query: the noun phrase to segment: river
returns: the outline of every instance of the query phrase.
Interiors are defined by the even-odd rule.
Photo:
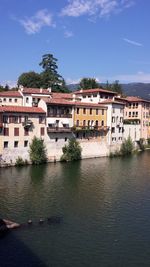
[[[63,163],[49,164],[40,166],[14,167],[0,169],[0,211],[1,217],[10,219],[25,224],[22,228],[13,231],[7,234],[4,238],[0,239],[0,267],[46,266],[59,267],[78,267],[82,266],[91,267],[139,267],[150,266],[150,153],[149,151],[126,158],[110,158],[89,159],[72,163]],[[60,223],[49,224],[47,218],[52,216],[58,216],[62,219]],[[26,225],[29,218],[33,221],[33,225]],[[38,223],[40,218],[46,219],[42,225]]]

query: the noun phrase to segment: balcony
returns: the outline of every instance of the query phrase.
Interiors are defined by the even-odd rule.
[[[68,133],[72,132],[72,129],[69,127],[47,127],[47,132],[50,133]]]
[[[30,128],[33,124],[34,123],[30,120],[27,120],[22,123],[22,124],[24,127],[25,128]]]
[[[72,114],[58,114],[52,113],[48,113],[47,117],[51,117],[62,118],[72,118]]]
[[[109,127],[105,126],[73,126],[72,129],[72,131],[108,131],[109,129]]]

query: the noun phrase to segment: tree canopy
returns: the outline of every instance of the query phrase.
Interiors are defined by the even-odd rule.
[[[33,71],[28,71],[30,72],[23,73],[19,76],[18,81],[18,86],[21,85],[25,87],[32,88],[40,88],[41,86],[41,75]]]
[[[32,88],[46,88],[44,89],[50,88],[53,90],[51,91],[64,92],[69,92],[69,90],[66,85],[65,81],[62,76],[58,73],[57,59],[51,54],[46,54],[42,56],[42,60],[39,64],[43,69],[43,70],[40,74],[33,71],[27,72],[28,73],[23,73],[19,76],[18,81],[18,86],[21,85],[25,87]]]
[[[82,90],[90,89],[99,88],[99,84],[97,82],[95,78],[82,78],[79,84],[79,89],[84,89]]]
[[[112,83],[107,82],[109,81],[106,82],[105,89],[110,90],[116,92],[121,95],[123,95],[123,92],[121,84],[120,85],[118,80],[116,80]]]

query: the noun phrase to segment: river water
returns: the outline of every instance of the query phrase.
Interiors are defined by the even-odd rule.
[[[0,211],[1,217],[11,219],[24,224],[22,228],[13,231],[7,234],[4,238],[0,239],[0,267],[34,266],[71,267],[78,266],[95,267],[139,267],[150,266],[150,152],[146,152],[127,158],[117,158],[111,159],[107,158],[91,159],[81,161],[73,163],[65,163],[49,164],[40,166],[16,167],[0,169]],[[61,217],[61,223],[48,224],[47,218],[53,216],[57,216]],[[31,227],[26,223],[28,219],[32,219],[33,223]],[[40,218],[44,218],[45,222],[41,225],[38,224]]]

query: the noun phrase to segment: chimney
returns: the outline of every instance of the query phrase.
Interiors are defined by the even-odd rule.
[[[42,93],[43,89],[44,88],[40,88],[40,93]]]
[[[50,92],[52,91],[50,86],[48,89],[47,87],[47,91]]]
[[[21,85],[19,85],[19,89],[22,93],[24,87]]]

